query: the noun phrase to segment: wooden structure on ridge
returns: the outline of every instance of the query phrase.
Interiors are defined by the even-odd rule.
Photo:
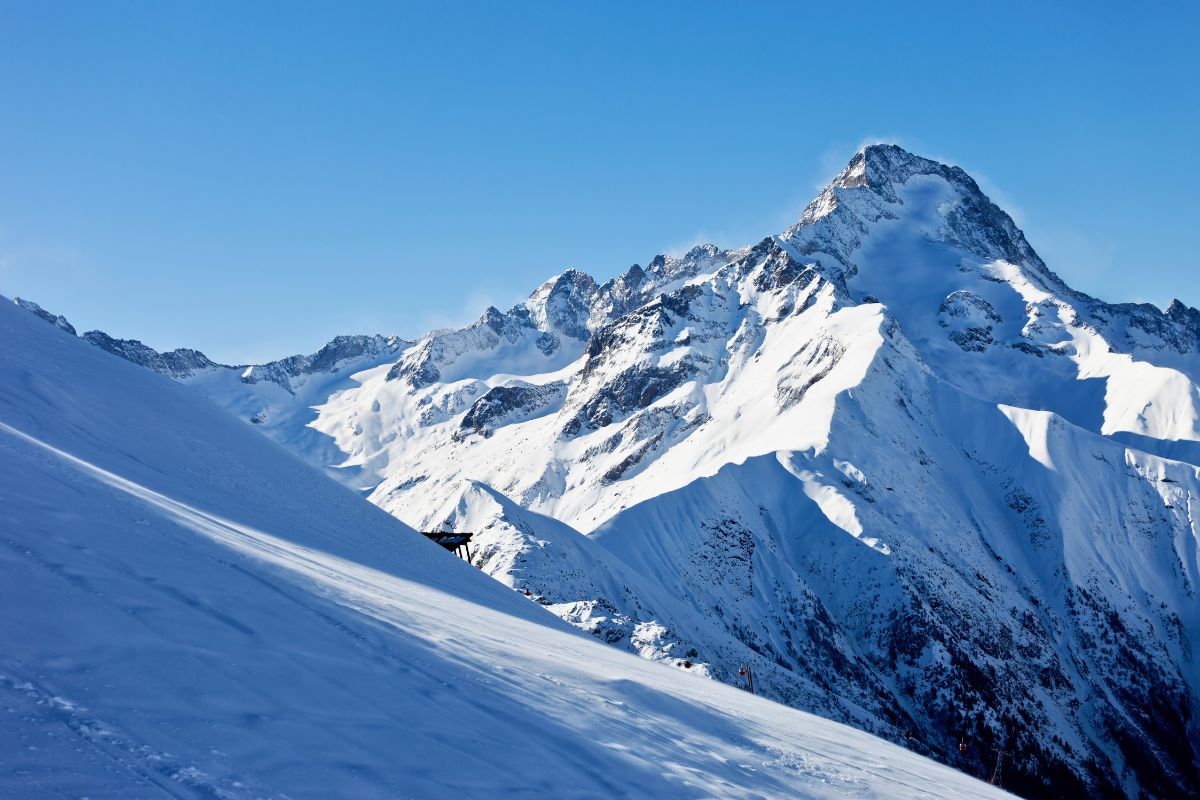
[[[426,532],[422,531],[423,535],[440,546],[470,563],[471,559],[469,544],[474,534],[467,532],[463,533],[457,532],[440,531]]]

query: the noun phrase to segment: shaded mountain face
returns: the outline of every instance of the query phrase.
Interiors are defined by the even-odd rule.
[[[479,321],[349,368],[307,398],[312,414],[280,418],[275,437],[364,490],[373,502],[415,526],[485,527],[496,540],[478,556],[486,570],[519,589],[529,588],[562,617],[626,649],[735,684],[747,664],[770,697],[881,733],[971,772],[990,770],[997,747],[1010,753],[1005,785],[1027,796],[1198,797],[1200,574],[1200,312],[1185,306],[1111,305],[1072,290],[1042,262],[1010,218],[963,171],[884,145],[864,148],[787,231],[736,251],[699,247],[679,258],[660,257],[602,284],[578,272],[564,272],[507,313],[490,308]],[[194,378],[184,378],[246,419],[254,414],[245,396]],[[655,645],[639,647],[638,628],[663,631]]]

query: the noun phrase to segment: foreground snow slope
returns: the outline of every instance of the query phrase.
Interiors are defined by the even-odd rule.
[[[7,797],[486,797],[520,795],[567,797],[992,797],[999,791],[866,734],[606,648],[448,554],[172,381],[117,360],[5,303],[0,310],[0,794]]]

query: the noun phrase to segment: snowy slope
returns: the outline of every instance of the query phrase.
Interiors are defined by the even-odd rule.
[[[775,666],[762,683],[778,699],[893,736],[908,727],[937,757],[981,771],[997,744],[1018,754],[1020,791],[1034,796],[1073,787],[1097,795],[1194,796],[1200,783],[1197,571],[1200,313],[1183,307],[1112,306],[1072,291],[1043,264],[1018,230],[964,173],[889,146],[862,151],[790,230],[738,252],[703,254],[704,267],[687,269],[644,302],[609,314],[614,283],[592,290],[588,341],[569,368],[511,374],[506,361],[471,354],[471,370],[408,383],[382,371],[324,405],[317,422],[346,451],[372,452],[374,445],[334,422],[371,403],[404,421],[402,447],[374,449],[386,475],[371,499],[401,517],[419,522],[464,477],[484,482],[520,503],[590,532],[645,586],[690,600],[691,613],[655,617],[669,629],[701,631],[686,638],[712,675],[728,679],[740,659],[761,658]],[[721,633],[735,636],[747,649],[733,659],[716,654]],[[518,384],[554,388],[527,401]],[[442,410],[436,417],[412,413],[424,404]]]
[[[881,328],[898,325],[917,359],[969,394],[1020,407],[1053,410],[1076,424],[1162,455],[1200,454],[1200,313],[1176,304],[1165,314],[1152,307],[1109,306],[1068,289],[1041,262],[1006,215],[988,201],[965,173],[883,146],[866,150],[787,233],[733,253],[697,248],[676,270],[640,270],[601,286],[572,272],[559,277],[587,302],[588,342],[565,338],[549,359],[527,344],[537,330],[502,348],[464,344],[468,334],[502,328],[529,312],[521,305],[505,316],[493,309],[471,330],[430,337],[395,367],[362,374],[362,384],[330,398],[314,423],[370,474],[383,479],[372,498],[384,508],[437,497],[461,477],[483,481],[522,504],[588,531],[615,512],[736,462],[774,450],[820,447],[826,442],[834,397],[859,383],[882,344]],[[641,276],[644,303],[614,304],[628,276]],[[866,183],[867,160],[881,176],[879,191]],[[428,352],[439,352],[438,368],[430,372]]]
[[[524,593],[556,615],[605,642],[684,671],[743,686],[746,680],[737,674],[745,666],[752,668],[758,688],[776,699],[864,723],[880,715],[891,719],[888,709],[877,706],[880,692],[864,693],[855,685],[842,681],[838,701],[830,706],[827,678],[816,674],[802,677],[746,647],[739,632],[710,617],[707,607],[697,607],[697,594],[680,593],[675,585],[664,586],[660,575],[653,580],[631,568],[611,550],[554,519],[522,508],[484,484],[468,482],[444,507],[419,524],[424,529],[475,531],[473,562],[502,583]],[[870,712],[855,707],[856,701],[872,707]]]
[[[193,386],[234,415],[257,426],[260,431],[353,488],[364,488],[356,470],[331,467],[342,460],[332,440],[308,425],[316,417],[313,407],[344,387],[354,385],[355,373],[383,364],[390,364],[410,343],[393,336],[338,336],[314,354],[292,356],[262,365],[229,366],[211,361],[202,353],[187,348],[160,353],[136,340],[116,339],[101,331],[88,331],[81,337],[103,350]],[[18,305],[33,306],[34,312],[58,326],[69,325],[63,317],[55,317],[29,301],[17,300]]]
[[[463,330],[437,332],[322,385],[273,435],[312,462],[351,478],[376,504],[410,524],[485,530],[484,569],[511,586],[529,589],[563,618],[624,649],[734,683],[739,665],[751,662],[770,696],[898,740],[979,774],[987,769],[994,744],[1018,754],[1012,785],[1028,796],[1200,796],[1200,600],[1196,597],[1200,445],[1200,311],[1182,306],[1110,305],[1070,289],[1044,264],[1015,225],[964,172],[886,145],[865,147],[787,231],[736,251],[700,246],[681,258],[658,257],[602,284],[575,270],[556,276],[507,313],[493,308]],[[234,407],[230,387],[196,385],[224,406]]]
[[[999,797],[990,787],[868,735],[605,647],[441,550],[181,386],[100,352],[5,303],[0,306],[0,543],[0,793],[7,797],[488,797],[533,794],[560,797]]]

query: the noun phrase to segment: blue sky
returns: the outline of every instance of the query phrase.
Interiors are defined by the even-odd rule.
[[[804,4],[614,3],[25,3],[5,0],[0,8],[0,294],[28,296],[77,323],[165,348],[191,345],[227,362],[256,361],[314,349],[337,333],[381,331],[407,335],[476,318],[489,302],[507,307],[553,273],[575,266],[603,279],[656,254],[707,240],[734,247],[780,231],[865,140],[893,140],[916,152],[964,166],[1015,217],[1046,261],[1075,287],[1107,299],[1199,304],[1200,58],[1191,39],[1200,22],[1196,3],[1127,8],[1127,4],[837,3]]]

